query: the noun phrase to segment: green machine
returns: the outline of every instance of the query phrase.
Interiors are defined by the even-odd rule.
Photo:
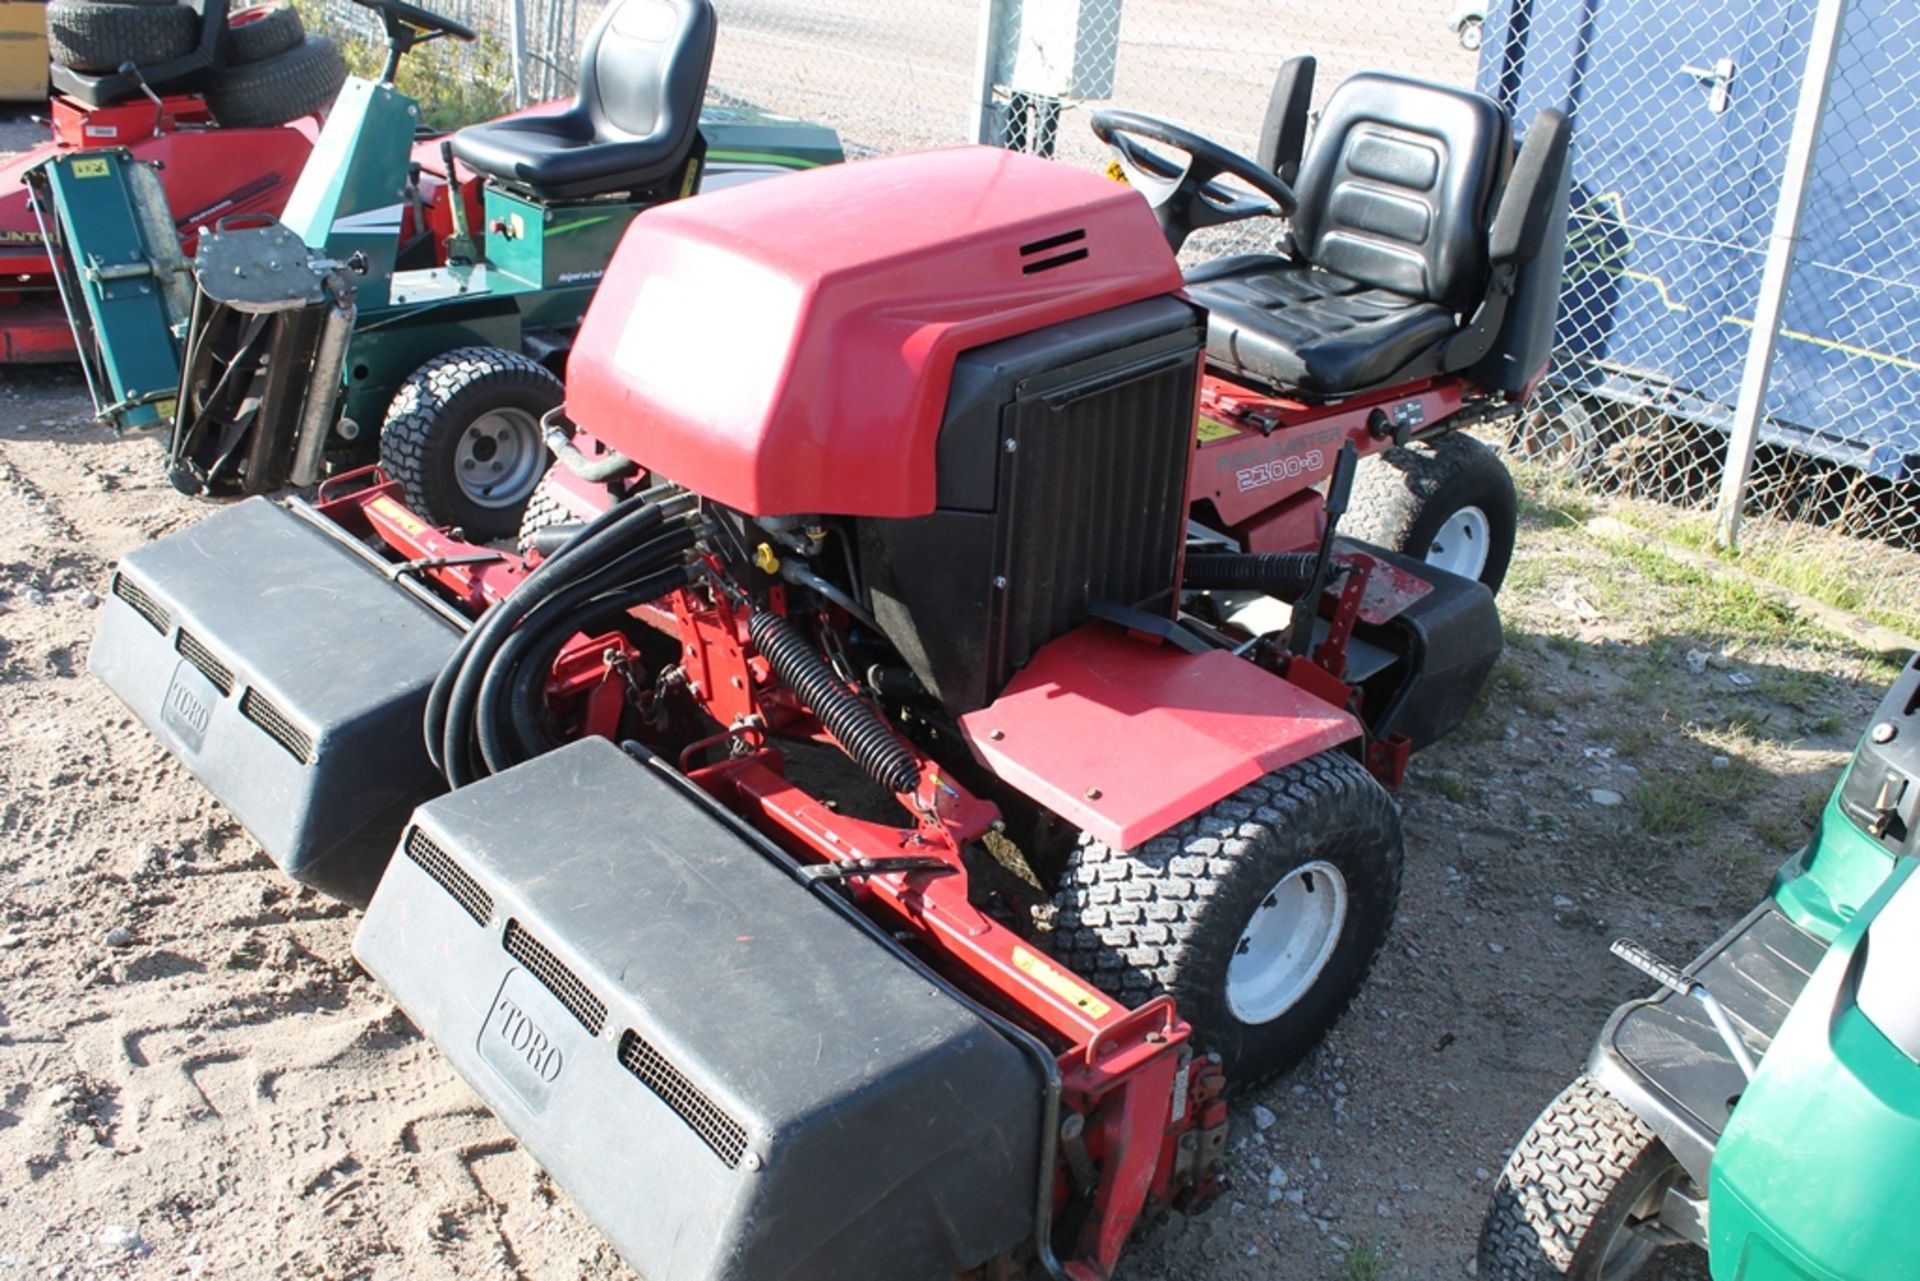
[[[1884,697],[1804,850],[1780,870],[1766,899],[1685,969],[1672,968],[1623,940],[1613,950],[1661,985],[1657,994],[1617,1009],[1601,1035],[1584,1074],[1548,1106],[1516,1148],[1498,1181],[1481,1239],[1477,1274],[1486,1281],[1556,1278],[1615,1281],[1656,1275],[1656,1256],[1674,1245],[1705,1247],[1713,1281],[1903,1281],[1920,1276],[1920,1223],[1911,1185],[1920,1179],[1920,738],[1920,660],[1917,656]]]
[[[52,218],[64,292],[101,414],[121,428],[166,430],[171,480],[186,492],[231,496],[313,485],[329,473],[377,459],[426,517],[483,539],[510,534],[566,430],[556,417],[565,358],[604,267],[634,218],[655,203],[844,158],[833,130],[747,111],[703,106],[717,28],[710,0],[616,0],[584,44],[577,98],[469,127],[424,148],[441,175],[423,174],[418,105],[392,83],[402,55],[426,39],[473,36],[461,25],[399,0],[358,0],[383,17],[391,51],[381,81],[349,80],[333,106],[281,217],[210,218],[187,261],[150,168],[119,151],[50,160],[33,179]]]

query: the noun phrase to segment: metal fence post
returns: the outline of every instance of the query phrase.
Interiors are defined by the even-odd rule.
[[[975,144],[1001,145],[994,98],[995,83],[999,70],[1001,50],[1008,47],[1007,28],[1010,17],[1018,12],[1018,0],[980,0],[980,20],[973,81],[973,96],[968,137]]]
[[[526,43],[526,0],[512,0],[510,18],[510,57],[512,68],[512,88],[513,104],[516,109],[525,107],[528,102],[525,83]]]
[[[1801,219],[1830,90],[1832,70],[1851,0],[1819,0],[1784,166],[1783,180],[1770,237],[1726,455],[1716,519],[1716,539],[1728,550],[1736,547],[1759,426],[1762,420],[1777,337],[1795,257]]]

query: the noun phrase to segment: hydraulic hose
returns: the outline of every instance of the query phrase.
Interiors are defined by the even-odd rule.
[[[454,689],[469,656],[493,628],[503,623],[509,630],[533,603],[541,581],[564,581],[569,571],[564,567],[581,552],[598,545],[608,530],[631,520],[651,526],[663,517],[649,503],[615,504],[582,528],[569,542],[539,567],[514,595],[485,612],[467,632],[431,687],[425,709],[424,724],[427,750],[434,767],[451,778],[449,762],[444,751],[445,726]]]
[[[429,696],[424,724],[430,755],[452,786],[462,786],[481,775],[473,751],[473,720],[479,688],[491,655],[529,613],[552,597],[618,564],[629,573],[642,570],[624,559],[657,534],[666,514],[652,503],[619,504],[587,525],[577,536],[525,580],[517,591],[484,614],[440,673]],[[676,537],[691,538],[683,530]]]
[[[578,634],[615,619],[635,605],[646,604],[688,583],[692,574],[685,565],[673,565],[632,584],[601,593],[562,594],[521,625],[492,659],[481,688],[476,730],[482,757],[490,772],[498,772],[559,745],[541,724],[540,712],[545,708],[545,685],[559,651]]]
[[[919,759],[875,709],[844,684],[822,655],[790,621],[769,610],[755,609],[749,617],[749,636],[777,675],[819,719],[845,752],[884,788],[895,793],[912,793],[918,784]]]
[[[1261,591],[1289,603],[1297,602],[1312,589],[1317,559],[1315,553],[1292,552],[1288,553],[1191,553],[1186,557],[1182,586],[1195,589],[1236,589]]]
[[[696,540],[693,530],[683,526],[661,532],[603,564],[578,559],[567,579],[543,583],[533,607],[523,610],[514,630],[496,629],[472,647],[455,682],[442,732],[444,757],[468,781],[513,763],[514,757],[498,734],[499,720],[490,721],[493,734],[481,733],[481,712],[503,696],[514,660],[549,627],[571,625],[575,611],[598,595],[663,568]],[[447,769],[449,782],[458,787],[454,768]],[[529,590],[532,577],[508,603]]]

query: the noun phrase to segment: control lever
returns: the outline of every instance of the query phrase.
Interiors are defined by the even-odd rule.
[[[457,175],[456,164],[450,139],[443,139],[440,144],[440,151],[445,169],[445,177],[453,229],[447,245],[447,255],[449,263],[472,264],[479,259],[477,247],[471,235],[464,198]]]
[[[154,130],[156,136],[162,132],[165,116],[165,108],[162,99],[148,84],[135,63],[131,59],[121,63],[117,69],[118,74],[133,84],[155,106],[156,114]]]
[[[1324,505],[1326,521],[1309,590],[1297,605],[1288,632],[1288,649],[1294,655],[1303,657],[1309,653],[1320,602],[1328,580],[1332,547],[1338,523],[1348,506],[1359,455],[1354,444],[1351,439],[1344,442],[1337,456]]]
[[[1756,1073],[1756,1065],[1725,1010],[1704,985],[1685,972],[1670,965],[1633,941],[1623,938],[1615,941],[1610,949],[1613,954],[1676,995],[1693,998],[1701,1003],[1709,1019],[1747,1079],[1751,1081]]]

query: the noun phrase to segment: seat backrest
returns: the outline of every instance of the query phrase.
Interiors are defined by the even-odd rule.
[[[716,21],[710,0],[615,0],[590,34],[582,56],[577,108],[587,111],[600,141],[639,139],[692,141],[706,89],[715,45]]]
[[[1492,202],[1512,162],[1508,118],[1493,101],[1478,93],[1370,71],[1346,80],[1329,99],[1293,189],[1298,203],[1290,224],[1294,256],[1363,283],[1460,310],[1472,308],[1486,292],[1488,268],[1488,230]]]

